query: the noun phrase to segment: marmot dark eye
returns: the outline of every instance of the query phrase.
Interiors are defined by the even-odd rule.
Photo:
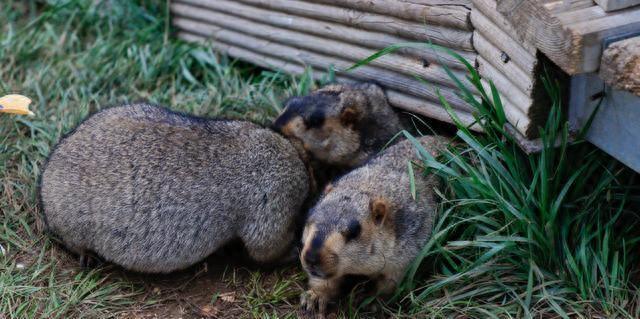
[[[345,237],[347,241],[353,240],[359,236],[361,231],[361,227],[360,223],[356,220],[352,220],[349,224],[347,230],[345,234]]]
[[[309,128],[318,128],[322,126],[324,124],[326,115],[324,109],[316,109],[316,110],[312,112],[310,116],[307,117],[305,121],[305,125]]]

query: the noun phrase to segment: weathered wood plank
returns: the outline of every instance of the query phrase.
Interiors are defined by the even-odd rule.
[[[634,22],[633,20],[629,19],[629,12],[633,12],[636,10],[626,10],[618,12],[608,13],[598,6],[592,6],[575,10],[558,12],[553,15],[558,18],[561,24],[569,28],[573,28],[574,25],[584,22],[607,21],[610,23],[613,21],[617,22],[616,26],[622,25]],[[596,30],[600,29],[602,27],[598,27]]]
[[[206,22],[221,27],[257,37],[274,41],[298,48],[306,49],[332,56],[337,56],[354,62],[375,54],[377,50],[364,48],[354,45],[294,31],[270,26],[212,10],[174,2],[171,6],[175,14]],[[401,56],[394,54],[390,54],[375,60],[369,64],[411,76],[420,76],[426,80],[454,88],[456,84],[445,71],[435,62],[425,67],[422,61]],[[458,77],[463,77],[464,73],[457,73]]]
[[[501,94],[503,98],[507,98],[512,102],[512,106],[518,108],[523,114],[528,114],[533,103],[533,101],[531,97],[524,93],[511,81],[502,73],[481,56],[478,57],[479,72],[482,78],[492,81]]]
[[[537,127],[543,124],[548,116],[549,97],[546,93],[541,79],[543,69],[542,65],[546,58],[542,55],[537,53],[537,49],[531,45],[528,49],[512,34],[508,34],[507,31],[515,32],[510,23],[495,11],[496,2],[492,0],[474,0],[474,9],[471,17],[472,23],[476,28],[474,35],[474,45],[479,53],[478,61],[480,74],[483,78],[493,81],[505,102],[505,112],[509,112],[511,108],[516,108],[522,112],[521,116],[511,114],[510,123],[521,123],[516,126],[526,138],[536,138],[539,133]],[[566,77],[554,66],[547,62],[547,71],[555,77],[562,78]],[[485,15],[485,11],[490,16]]]
[[[381,49],[393,44],[407,42],[408,40],[397,36],[355,28],[331,22],[297,16],[285,13],[259,8],[234,1],[220,0],[205,1],[201,0],[182,0],[181,2],[212,9],[221,12],[279,27],[342,41],[376,49]],[[403,49],[399,51],[405,55],[416,58],[415,64],[428,64],[433,63],[445,65],[457,69],[465,69],[465,65],[449,55],[426,49],[421,50],[415,49]],[[476,54],[472,52],[452,49],[469,61],[474,61]]]
[[[491,21],[493,25],[491,31],[494,32],[498,31],[505,35],[500,35],[501,40],[507,41],[503,43],[493,43],[499,45],[507,45],[507,43],[514,42],[514,45],[518,45],[523,48],[526,52],[530,53],[529,56],[535,56],[537,50],[534,44],[526,41],[521,37],[518,34],[510,22],[505,19],[497,10],[497,5],[496,0],[473,0],[474,9],[471,15],[473,20],[473,15],[481,14],[484,18],[483,23],[486,21]],[[472,20],[472,25],[476,28],[482,27],[481,23],[474,24]],[[489,33],[492,35],[488,38],[493,39],[493,33]]]
[[[628,91],[636,95],[640,96],[640,36],[613,43],[603,52],[601,65],[599,73],[601,78],[609,85],[617,89]]]
[[[639,5],[640,5],[640,0],[595,0],[598,5],[605,11],[613,11],[623,9],[634,6]]]
[[[497,5],[497,10],[508,21],[513,25],[515,30],[523,40],[534,45],[543,52],[566,72],[573,74],[579,71],[573,59],[576,58],[572,52],[574,44],[571,41],[569,35],[565,33],[559,20],[551,15],[549,11],[543,7],[542,3],[536,0],[501,0]]]
[[[536,0],[501,0],[497,5],[497,10],[515,27],[516,31],[524,40],[534,44],[554,62],[566,72],[572,75],[580,73],[593,72],[598,69],[602,50],[602,40],[611,36],[640,31],[640,7],[635,7],[613,12],[608,14],[598,6],[565,12],[554,13],[546,9],[543,2]]]
[[[536,55],[537,49],[533,45],[522,40],[510,23],[496,11],[496,0],[473,0],[474,8],[471,15],[472,24],[475,28],[474,37],[474,46],[478,53],[478,70],[483,80],[483,85],[486,91],[490,92],[488,81],[492,81],[499,92],[505,113],[509,121],[521,134],[531,137],[536,135],[535,123],[530,116],[534,111],[533,91],[536,86],[536,76],[539,71],[538,65],[539,61]]]
[[[423,3],[414,3],[406,1],[370,0],[311,0],[314,2],[322,3],[386,15],[391,15],[396,17],[421,23],[427,25],[439,25],[468,30],[472,30],[470,22],[470,8],[469,3],[463,4],[459,2],[456,4],[451,4],[447,1],[423,1]]]
[[[527,135],[527,133],[531,133],[535,129],[532,129],[532,122],[530,118],[523,112],[519,108],[515,106],[513,102],[508,99],[511,97],[504,94],[496,87],[500,93],[500,100],[504,110],[508,121],[522,134]],[[491,92],[491,88],[489,84],[488,79],[485,78],[481,80],[481,83],[486,92]],[[530,134],[528,136],[535,136]]]
[[[412,95],[402,92],[394,90],[386,90],[386,92],[389,102],[396,107],[442,121],[452,123],[451,117],[443,106],[438,103],[433,103]],[[463,124],[468,125],[475,123],[475,120],[470,111],[458,110],[453,110],[458,117],[459,117]],[[479,125],[474,125],[470,128],[477,130],[480,130]]]
[[[255,51],[219,42],[217,48],[232,56],[264,67],[283,71],[287,73],[296,74],[301,74],[305,72],[305,65],[298,62],[287,61],[282,58],[276,58],[268,55],[260,54]],[[441,105],[404,93],[390,89],[385,89],[390,104],[395,107],[402,109],[432,118],[447,122],[451,122],[449,115]],[[206,37],[188,32],[182,31],[177,35],[184,40],[211,44]],[[472,115],[468,112],[457,110],[456,113],[463,123],[470,126],[475,121]],[[359,79],[345,75],[338,75],[337,80],[344,82],[350,82]],[[313,76],[319,80],[324,72],[322,70],[314,69]],[[477,125],[470,127],[479,131],[479,127]]]
[[[440,88],[441,94],[457,109],[470,111],[470,106],[453,92],[451,88],[443,87],[435,84],[428,85],[412,77],[393,72],[377,67],[367,65],[348,72],[340,72],[351,66],[354,62],[330,55],[320,54],[310,51],[297,48],[230,30],[211,23],[198,22],[191,19],[178,17],[173,18],[174,24],[180,29],[216,40],[211,44],[217,48],[221,46],[219,42],[226,43],[268,55],[276,54],[280,57],[285,57],[319,69],[327,69],[334,66],[340,74],[351,74],[360,78],[375,81],[385,86],[396,90],[410,92],[433,102],[438,102],[439,98],[435,88]]]
[[[575,49],[579,51],[579,58],[575,62],[578,69],[593,72],[597,71],[600,65],[603,45],[603,40],[609,37],[632,33],[640,33],[640,7],[631,8],[614,12],[606,13],[598,6],[592,7],[561,14],[558,14],[558,19],[572,35],[572,40],[579,44],[575,44]]]
[[[484,15],[484,10],[473,10],[471,18],[472,22],[475,27],[477,32],[486,35],[490,35],[485,37],[496,47],[500,47],[506,54],[520,69],[529,74],[533,74],[537,65],[538,61],[535,55],[536,50],[534,47],[528,49],[523,46],[515,39],[509,36],[504,30],[503,23],[500,27]]]
[[[414,40],[424,41],[428,41],[448,47],[461,49],[469,51],[473,51],[471,41],[472,31],[456,29],[435,25],[427,27],[423,24],[408,21],[383,15],[370,13],[337,7],[300,1],[288,0],[238,0],[241,2],[250,4],[273,10],[329,21],[335,22],[360,28],[392,34]]]
[[[513,85],[517,89],[527,96],[531,96],[533,88],[534,81],[533,79],[535,75],[532,73],[527,73],[521,70],[510,58],[505,52],[496,47],[491,43],[480,33],[476,32],[474,35],[474,45],[481,57],[487,61],[496,69],[506,77]]]
[[[558,0],[545,3],[544,6],[548,11],[555,13],[560,12],[565,12],[585,8],[593,6],[594,4],[593,0]]]
[[[409,3],[413,4],[424,5],[432,6],[439,5],[454,5],[467,6],[471,4],[471,0],[416,0],[397,0],[397,2]]]

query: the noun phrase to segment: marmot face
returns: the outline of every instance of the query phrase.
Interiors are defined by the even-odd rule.
[[[386,102],[386,98],[381,88],[373,84],[345,85],[335,84],[322,88],[304,97],[293,97],[286,102],[284,111],[279,115],[274,124],[274,129],[287,137],[300,140],[305,150],[318,160],[333,165],[351,167],[361,163],[369,156],[363,147],[370,147],[363,134],[373,129],[373,125],[368,117],[375,116],[371,110],[385,107],[391,109]],[[386,136],[384,142],[389,141]]]
[[[347,195],[330,193],[312,210],[302,237],[303,247],[300,257],[302,265],[310,276],[320,279],[336,278],[349,274],[374,275],[383,271],[388,260],[384,257],[395,246],[396,240],[393,224],[393,209],[388,200],[363,193],[359,193]]]

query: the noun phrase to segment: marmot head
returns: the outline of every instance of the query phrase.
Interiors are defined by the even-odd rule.
[[[287,137],[299,140],[305,151],[318,160],[333,165],[351,167],[361,164],[368,158],[366,148],[377,147],[381,148],[392,136],[388,136],[380,128],[380,123],[391,122],[387,114],[391,114],[397,122],[397,117],[387,102],[385,94],[378,85],[367,83],[351,85],[333,84],[317,90],[306,96],[290,98],[285,104],[285,109],[274,122],[274,129]],[[377,134],[385,136],[372,136]],[[382,145],[372,145],[377,143]]]
[[[324,278],[340,277],[348,274],[372,276],[383,272],[386,264],[392,262],[388,258],[396,242],[394,214],[394,207],[386,198],[361,192],[355,192],[348,195],[338,191],[334,192],[325,190],[326,195],[311,211],[302,237],[303,247],[300,257],[303,267],[311,277]]]

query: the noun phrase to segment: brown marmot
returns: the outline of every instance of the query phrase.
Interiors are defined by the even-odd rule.
[[[418,159],[417,151],[411,141],[404,140],[386,150],[362,166],[343,176],[328,186],[320,200],[310,212],[302,237],[303,247],[300,257],[303,266],[309,277],[309,290],[303,295],[302,304],[308,310],[319,310],[319,314],[324,314],[328,302],[337,295],[339,285],[346,275],[364,275],[374,280],[379,293],[390,293],[402,278],[407,267],[417,255],[430,236],[437,208],[435,189],[438,185],[438,178],[432,174],[426,175],[416,168],[414,175],[415,179],[416,199],[412,196],[408,163]],[[433,157],[448,144],[448,139],[437,136],[427,136],[417,139]]]
[[[81,255],[94,254],[126,268],[143,272],[168,272],[187,267],[204,258],[232,239],[239,238],[255,260],[263,262],[277,261],[290,245],[295,233],[293,229],[305,199],[315,184],[313,165],[320,166],[326,175],[325,167],[333,165],[349,167],[360,164],[380,149],[400,130],[398,118],[387,102],[382,89],[373,84],[329,85],[306,96],[291,98],[273,127],[286,137],[248,122],[206,119],[175,113],[162,108],[141,104],[112,108],[93,115],[60,141],[51,154],[41,176],[39,189],[44,218],[49,230],[73,251]]]
[[[309,191],[309,179],[305,165],[295,147],[278,133],[246,121],[203,119],[173,112],[163,108],[145,104],[137,104],[107,109],[91,116],[60,141],[50,155],[43,172],[39,187],[44,220],[49,231],[71,250],[79,254],[92,253],[127,269],[150,273],[165,273],[188,267],[203,259],[233,239],[240,239],[253,259],[259,262],[274,262],[288,252],[294,237],[295,222]]]
[[[285,136],[299,140],[305,151],[309,153],[310,157],[325,165],[330,165],[346,168],[351,168],[361,165],[378,152],[398,133],[403,129],[399,117],[388,103],[385,93],[379,86],[371,83],[360,83],[358,84],[337,84],[329,85],[313,92],[307,96],[290,98],[285,104],[285,108],[274,123],[274,128]]]

